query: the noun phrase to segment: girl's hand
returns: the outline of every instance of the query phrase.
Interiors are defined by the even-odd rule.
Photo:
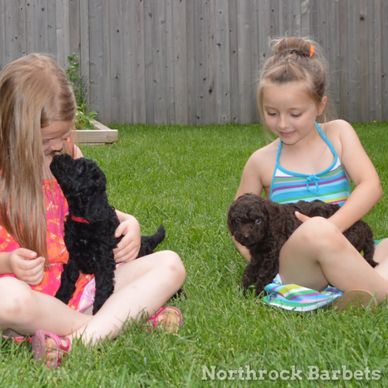
[[[140,226],[137,220],[134,217],[130,216],[120,223],[115,232],[115,237],[118,238],[123,236],[121,240],[113,251],[116,263],[124,262],[136,259],[140,248],[141,240],[140,230]]]
[[[29,284],[34,285],[38,284],[42,281],[44,273],[44,267],[45,259],[42,257],[37,257],[37,253],[28,249],[23,248],[19,248],[9,253],[9,264],[11,271],[18,279],[23,281]]]
[[[305,215],[297,211],[295,211],[295,215],[297,219],[303,223],[311,218],[311,217]]]

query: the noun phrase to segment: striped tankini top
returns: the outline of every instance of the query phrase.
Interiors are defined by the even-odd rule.
[[[346,172],[332,144],[317,122],[314,126],[324,142],[326,143],[333,155],[333,160],[330,166],[324,170],[316,174],[304,174],[289,170],[281,166],[279,161],[283,145],[281,141],[278,147],[275,166],[270,189],[269,199],[278,203],[292,203],[301,200],[310,202],[317,199],[342,206],[351,192],[351,186]]]

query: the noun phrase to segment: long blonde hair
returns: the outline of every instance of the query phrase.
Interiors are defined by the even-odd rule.
[[[0,222],[22,247],[30,249],[47,258],[46,229],[46,215],[42,182],[43,178],[43,156],[41,128],[48,126],[52,121],[74,121],[76,106],[73,92],[64,72],[50,56],[39,54],[31,54],[20,58],[6,65],[0,73]]]

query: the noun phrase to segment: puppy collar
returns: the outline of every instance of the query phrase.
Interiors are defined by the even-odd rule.
[[[70,216],[71,220],[72,220],[76,222],[88,224],[91,223],[88,220],[82,217],[74,216],[76,215],[72,215]]]

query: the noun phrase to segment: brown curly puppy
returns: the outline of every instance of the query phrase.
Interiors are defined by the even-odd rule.
[[[295,216],[295,210],[309,216],[319,216],[327,218],[331,216],[339,209],[338,205],[330,204],[317,200],[310,202],[301,201],[291,204],[278,204],[253,194],[244,194],[234,201],[228,211],[228,226],[231,233],[238,242],[249,249],[251,256],[251,260],[245,270],[242,281],[242,286],[246,290],[251,284],[255,284],[257,295],[261,292],[266,284],[270,283],[279,271],[279,253],[283,245],[301,223]],[[343,233],[359,252],[363,252],[365,260],[373,267],[378,263],[373,262],[374,246],[373,234],[368,224],[360,220]]]

